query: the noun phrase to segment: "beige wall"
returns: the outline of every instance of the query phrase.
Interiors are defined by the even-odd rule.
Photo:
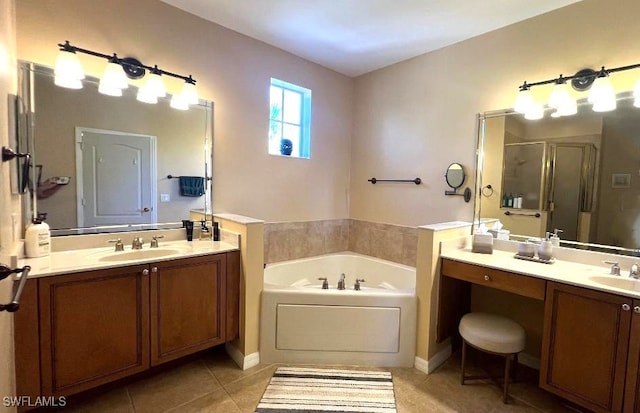
[[[105,53],[117,52],[121,56],[132,55],[146,64],[156,65],[172,72],[194,75],[202,98],[215,101],[214,138],[214,211],[231,212],[273,221],[347,218],[353,80],[283,51],[216,25],[155,0],[113,0],[100,2],[81,0],[20,0],[17,5],[18,58],[53,66],[57,52],[56,44],[67,39],[73,44]],[[311,160],[304,160],[267,155],[269,85],[271,76],[311,89],[313,94]],[[85,70],[99,76],[105,63],[97,58],[81,56]],[[166,80],[169,91],[178,91],[182,82]]]
[[[0,0],[0,126],[0,146],[8,146],[10,141],[8,123],[8,94],[16,94],[15,26],[14,0]],[[15,161],[12,162],[3,162],[0,166],[0,234],[0,262],[9,265],[9,252],[13,247],[11,216],[12,212],[17,212],[20,219],[19,197],[11,194],[9,176],[10,168],[15,167]],[[0,365],[2,369],[0,373],[0,395],[5,396],[15,395],[13,332],[13,315],[6,312],[0,312]],[[10,301],[12,290],[12,282],[11,278],[0,281],[0,303],[6,303]],[[0,403],[0,411],[15,411],[15,408],[6,407]]]
[[[640,52],[638,16],[640,12],[640,2],[633,0],[585,0],[568,7],[414,58],[357,78],[355,86],[354,127],[352,149],[351,194],[351,218],[405,225],[417,225],[455,220],[472,220],[473,203],[465,204],[460,197],[446,197],[443,192],[447,188],[443,176],[450,162],[460,162],[471,172],[475,164],[476,130],[475,113],[511,107],[518,87],[525,80],[530,82],[557,77],[559,73],[570,75],[585,67],[614,67],[637,63]],[[380,178],[422,178],[425,185],[372,185],[366,180],[373,176]],[[637,70],[611,76],[615,87],[629,90],[638,76]],[[547,99],[550,88],[532,88],[535,95]]]

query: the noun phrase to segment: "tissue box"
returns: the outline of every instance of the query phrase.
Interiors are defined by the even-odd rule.
[[[474,234],[472,241],[472,252],[477,253],[492,254],[493,250],[493,234]]]

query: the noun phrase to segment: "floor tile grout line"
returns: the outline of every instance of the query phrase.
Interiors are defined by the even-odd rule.
[[[129,390],[129,385],[125,386],[125,391],[129,400],[130,406],[133,413],[137,412],[136,411],[134,402]]]
[[[257,374],[270,367],[275,366],[275,364],[269,364],[265,365],[259,369],[251,373],[235,379],[225,384],[220,383],[225,389],[226,391],[226,386],[234,385],[235,384],[240,381],[253,376]]]

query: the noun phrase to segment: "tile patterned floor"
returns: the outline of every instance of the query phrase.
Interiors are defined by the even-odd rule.
[[[107,391],[99,395],[88,397],[72,398],[63,412],[120,413],[202,412],[211,413],[253,413],[271,377],[278,365],[270,364],[261,364],[245,371],[240,370],[224,351],[223,346],[212,350],[200,359],[182,364],[153,375]],[[538,388],[534,370],[520,369],[518,381],[510,387],[511,401],[507,406],[501,402],[501,389],[487,381],[477,381],[461,386],[459,382],[460,368],[459,357],[455,355],[431,374],[427,375],[413,368],[378,368],[392,373],[398,413],[452,412],[487,413],[509,412],[526,413],[547,412],[551,413],[577,411],[564,405],[562,400]],[[468,373],[477,374],[472,367]],[[373,369],[363,367],[355,369]]]

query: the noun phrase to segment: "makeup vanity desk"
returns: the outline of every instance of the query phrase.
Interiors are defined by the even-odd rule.
[[[542,344],[540,355],[540,387],[595,412],[640,412],[640,379],[638,374],[640,363],[640,282],[608,275],[608,267],[555,259],[553,265],[516,259],[513,252],[494,249],[493,255],[472,253],[470,248],[454,249],[442,248],[436,339],[440,343],[449,337],[456,338],[459,319],[471,309],[471,285],[479,285],[538,300],[544,301]],[[617,288],[606,284],[611,278],[626,288]]]

